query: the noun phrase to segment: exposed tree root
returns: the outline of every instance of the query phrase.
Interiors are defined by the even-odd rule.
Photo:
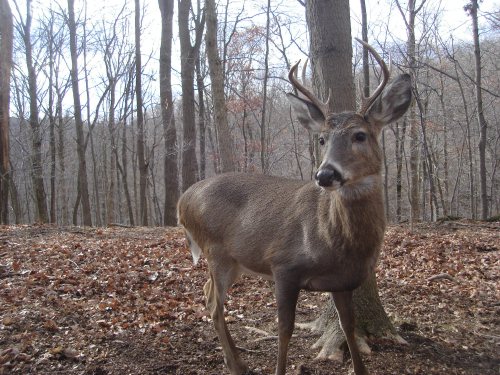
[[[381,339],[391,341],[398,344],[408,344],[397,332],[386,313],[379,298],[374,274],[368,281],[355,291],[353,298],[353,302],[355,307],[356,329],[356,337],[361,353],[366,354],[371,354],[371,350],[369,344],[370,339]],[[316,359],[328,359],[336,361],[343,361],[344,353],[347,349],[347,346],[343,332],[339,322],[336,310],[334,306],[333,301],[329,301],[321,315],[316,320],[306,323],[300,323],[295,326],[301,329],[307,329],[321,334],[320,338],[313,344],[313,349],[320,349]]]

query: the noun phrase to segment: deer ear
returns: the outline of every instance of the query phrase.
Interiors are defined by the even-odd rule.
[[[314,132],[320,132],[325,122],[325,118],[320,109],[317,108],[314,104],[295,95],[291,93],[287,93],[287,97],[299,121],[305,128]]]
[[[409,107],[412,99],[411,84],[411,79],[409,74],[402,74],[395,79],[389,86],[387,86],[379,97],[370,108],[366,116],[369,121],[381,126],[383,126],[396,120],[403,116]]]

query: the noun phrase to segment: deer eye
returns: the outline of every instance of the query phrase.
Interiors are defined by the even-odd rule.
[[[366,141],[367,137],[366,133],[362,132],[356,132],[354,135],[354,140],[357,142],[362,142]]]
[[[325,145],[325,140],[323,136],[320,136],[319,139],[319,143],[321,146]]]

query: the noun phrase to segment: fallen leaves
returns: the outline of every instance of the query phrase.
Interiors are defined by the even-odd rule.
[[[116,227],[105,229],[59,228],[48,226],[9,226],[0,228],[0,373],[125,373],[140,373],[219,374],[223,368],[222,357],[204,305],[202,289],[207,277],[206,264],[203,259],[194,267],[180,230],[173,228],[126,228]],[[384,305],[404,333],[426,337],[456,350],[472,350],[487,358],[494,357],[500,341],[499,320],[500,241],[498,224],[464,223],[459,224],[421,225],[412,231],[404,226],[389,227],[378,269],[378,283]],[[270,283],[254,278],[245,278],[234,286],[226,302],[228,322],[242,341],[256,329],[273,333],[276,308]],[[406,358],[408,368],[415,373],[437,374],[441,370],[432,363]],[[262,350],[257,347],[256,367],[270,373],[276,350]],[[316,313],[321,309],[321,296],[309,295],[299,310]],[[305,347],[292,347],[291,357],[304,358]],[[370,367],[377,373],[377,359],[385,353],[378,352],[372,356]],[[317,365],[326,373],[331,373],[330,363]],[[392,365],[384,359],[381,374]],[[271,326],[260,327],[262,321],[270,322]],[[474,373],[490,374],[482,369]],[[160,356],[164,360],[154,366]]]
[[[159,333],[165,330],[176,320],[198,320],[204,304],[199,292],[206,276],[198,272],[195,279],[188,275],[193,271],[189,254],[185,249],[183,239],[177,230],[137,228],[130,237],[130,231],[118,228],[108,229],[79,229],[75,231],[46,227],[34,236],[35,228],[25,227],[3,227],[1,232],[2,244],[0,261],[3,268],[0,290],[0,295],[3,301],[0,318],[0,335],[8,334],[10,340],[0,339],[0,344],[13,346],[2,351],[3,365],[13,371],[20,370],[26,360],[15,346],[21,342],[32,355],[61,360],[80,357],[80,350],[87,351],[86,344],[95,334],[108,335],[132,329],[137,329]],[[26,329],[34,334],[27,340],[16,334]],[[44,342],[57,343],[48,349]]]
[[[388,231],[382,256],[378,269],[378,280],[383,300],[391,314],[398,321],[413,321],[418,317],[418,332],[457,347],[477,348],[487,345],[494,347],[500,345],[499,314],[500,257],[497,250],[500,244],[500,226],[488,224],[470,223],[447,223],[453,226],[452,231],[446,224],[440,225],[421,224],[412,232],[409,228],[391,227]],[[484,333],[494,331],[496,338],[487,343],[484,339]]]

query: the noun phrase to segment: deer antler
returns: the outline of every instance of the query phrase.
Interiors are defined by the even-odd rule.
[[[366,112],[371,106],[382,92],[388,81],[390,73],[385,63],[378,53],[374,49],[371,45],[357,38],[355,38],[358,42],[362,44],[372,55],[381,67],[382,71],[382,80],[371,96],[367,98],[361,93],[361,106],[358,112],[361,116],[365,116]]]
[[[320,110],[325,118],[329,112],[329,108],[330,94],[327,101],[323,102],[316,97],[313,93],[299,82],[296,77],[297,73],[298,65],[300,64],[300,60],[291,67],[288,76],[289,80],[296,89],[301,93]],[[302,76],[304,81],[305,73],[305,67],[307,64],[307,60],[303,70]]]

